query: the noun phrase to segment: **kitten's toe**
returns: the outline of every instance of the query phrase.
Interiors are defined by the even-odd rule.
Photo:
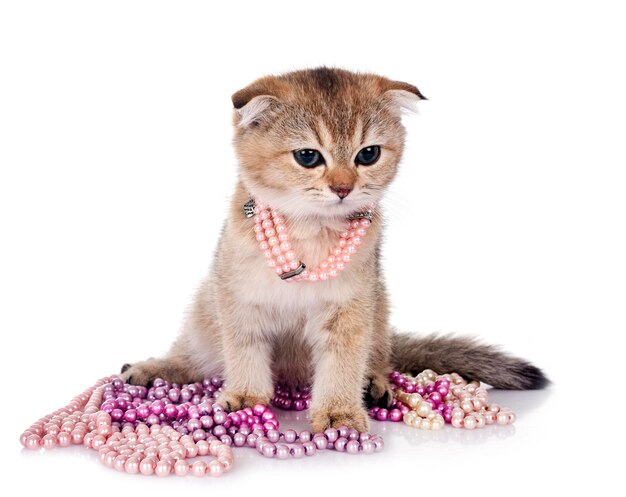
[[[258,404],[269,405],[270,401],[270,396],[261,394],[250,394],[243,392],[224,390],[217,398],[216,403],[222,406],[226,411],[234,411],[249,407],[253,407]]]
[[[159,378],[159,372],[154,368],[149,365],[147,361],[143,363],[132,364],[124,364],[121,369],[120,378],[125,382],[133,385],[150,387],[155,378]]]
[[[360,432],[366,432],[369,428],[369,421],[366,410],[361,407],[353,408],[323,408],[312,411],[311,418],[312,428],[314,432],[321,432],[328,428],[338,428],[344,426],[355,429]]]
[[[393,394],[390,383],[385,377],[381,375],[371,379],[364,394],[364,401],[367,407],[370,408],[376,406],[383,408],[388,408],[391,404],[393,398]]]

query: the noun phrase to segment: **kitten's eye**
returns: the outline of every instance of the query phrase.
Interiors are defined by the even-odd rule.
[[[324,163],[323,157],[319,151],[312,149],[302,149],[296,150],[293,153],[295,159],[298,164],[304,167],[311,168],[318,166]]]
[[[355,161],[357,165],[369,166],[377,162],[380,156],[380,146],[375,145],[361,149],[356,156]]]

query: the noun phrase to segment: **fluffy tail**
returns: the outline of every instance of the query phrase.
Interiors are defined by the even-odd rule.
[[[549,381],[542,370],[525,360],[506,354],[494,346],[481,344],[474,338],[433,335],[422,337],[404,333],[392,335],[392,366],[396,371],[417,373],[428,368],[440,374],[451,372],[455,372],[467,379],[480,381],[500,389],[520,390],[529,389],[541,389],[548,385]]]

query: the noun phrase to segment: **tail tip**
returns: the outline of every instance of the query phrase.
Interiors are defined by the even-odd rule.
[[[543,371],[543,370],[532,364],[527,363],[520,367],[519,373],[523,380],[523,389],[532,390],[538,390],[547,387],[551,382]]]

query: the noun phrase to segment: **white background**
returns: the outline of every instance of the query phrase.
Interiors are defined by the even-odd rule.
[[[625,325],[625,135],[624,16],[616,2],[323,2],[309,2],[131,2],[2,2],[0,9],[0,205],[1,209],[0,318],[3,390],[2,425],[3,488],[16,483],[32,491],[64,487],[69,495],[106,495],[123,490],[144,492],[219,491],[221,495],[330,492],[401,491],[468,495],[578,490],[616,495],[616,462],[608,449],[623,447],[623,385],[619,382]],[[324,64],[371,71],[416,84],[430,100],[420,104],[420,114],[407,117],[408,142],[401,173],[388,196],[385,265],[394,307],[394,323],[406,330],[472,333],[538,363],[555,382],[544,392],[493,392],[493,398],[516,409],[519,416],[515,426],[467,433],[448,428],[436,434],[376,423],[372,429],[386,436],[386,452],[369,458],[326,453],[307,461],[268,461],[252,451],[236,450],[236,469],[221,480],[161,479],[119,474],[99,464],[94,454],[83,447],[26,454],[17,441],[22,430],[125,362],[163,353],[178,331],[183,311],[208,268],[237,172],[230,142],[231,94],[261,75]]]

